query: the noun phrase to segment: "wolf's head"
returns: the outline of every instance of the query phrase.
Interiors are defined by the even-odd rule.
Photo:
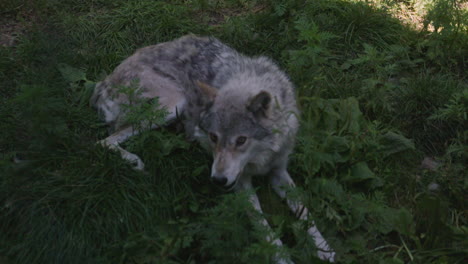
[[[252,94],[239,94],[239,91],[221,91],[203,84],[198,84],[206,95],[211,97],[212,105],[205,111],[201,114],[199,126],[206,138],[206,143],[213,152],[214,159],[211,176],[212,181],[223,187],[230,189],[235,187],[240,177],[249,163],[255,165],[271,153],[273,148],[269,142],[272,134],[271,128],[267,127],[268,121],[272,106],[272,96],[268,91],[261,90]]]

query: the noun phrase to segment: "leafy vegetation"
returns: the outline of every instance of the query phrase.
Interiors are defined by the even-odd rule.
[[[266,231],[252,225],[245,212],[250,209],[245,194],[226,194],[209,183],[210,155],[169,128],[145,132],[126,143],[126,148],[143,158],[146,172],[137,172],[116,153],[94,143],[106,136],[107,130],[87,103],[94,85],[139,47],[173,39],[188,33],[215,36],[247,55],[264,54],[273,58],[286,70],[296,85],[302,113],[301,128],[289,171],[300,187],[287,193],[291,198],[304,200],[318,225],[337,252],[339,263],[461,263],[468,258],[467,192],[468,182],[468,90],[466,77],[468,46],[468,14],[466,2],[456,0],[368,0],[179,0],[175,1],[39,0],[7,0],[0,3],[1,34],[12,34],[13,41],[0,46],[0,233],[0,263],[269,263],[274,252],[282,250],[297,263],[321,263],[314,255],[314,246],[306,232],[307,224],[295,219],[262,179],[254,179],[266,216],[286,245],[281,250],[262,240]],[[164,113],[153,113],[156,101],[137,108],[128,105],[129,119],[137,124],[144,120],[151,124],[159,123]],[[134,92],[122,86],[122,92]]]

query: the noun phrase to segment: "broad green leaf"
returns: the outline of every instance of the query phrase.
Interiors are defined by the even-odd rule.
[[[393,154],[408,150],[414,150],[415,146],[412,140],[406,138],[400,134],[399,134],[392,132],[387,132],[387,133],[381,136],[379,141],[382,145],[381,151],[383,152],[385,156],[389,156]]]
[[[353,166],[348,174],[343,180],[347,182],[358,182],[376,178],[375,177],[375,174],[370,170],[366,162],[359,162]]]
[[[340,109],[340,114],[345,123],[344,123],[340,132],[341,132],[346,129],[349,132],[354,133],[358,133],[360,130],[360,123],[362,118],[362,114],[359,108],[359,104],[356,98],[352,97],[351,97],[344,100],[342,100],[339,105]]]
[[[58,64],[58,69],[61,73],[64,79],[68,81],[73,83],[81,81],[86,81],[86,72],[81,69],[75,68],[66,64],[62,63]]]
[[[414,232],[414,224],[413,217],[410,212],[406,209],[405,208],[401,208],[395,217],[395,223],[394,223],[396,230],[402,234],[409,236],[413,234]]]

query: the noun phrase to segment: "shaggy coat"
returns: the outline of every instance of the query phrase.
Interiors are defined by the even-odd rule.
[[[168,111],[167,122],[181,121],[184,125],[187,136],[200,142],[205,148],[213,153],[213,162],[211,176],[212,181],[230,190],[240,191],[252,189],[251,177],[257,175],[268,176],[274,189],[282,198],[286,198],[286,189],[295,186],[287,171],[288,156],[292,151],[298,127],[298,112],[293,85],[284,73],[267,57],[246,57],[214,38],[189,35],[173,41],[143,48],[125,60],[103,82],[97,83],[91,102],[114,133],[100,143],[120,152],[123,158],[134,163],[137,169],[143,169],[143,163],[139,157],[121,148],[119,144],[136,133],[125,122],[125,104],[129,104],[129,98],[120,92],[119,87],[136,85],[136,95],[144,101],[158,97],[160,105]],[[314,224],[308,231],[314,239],[320,258],[333,261],[335,255]],[[289,206],[302,220],[308,219],[308,211],[300,202],[286,200]],[[261,213],[261,208],[257,197],[253,192],[250,199],[254,208]],[[277,263],[291,263],[288,257],[278,255],[273,257]],[[266,239],[277,245],[282,245],[281,241],[269,235]],[[261,223],[268,227],[266,220],[262,218]]]

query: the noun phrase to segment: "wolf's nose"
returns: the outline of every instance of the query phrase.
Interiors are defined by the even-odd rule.
[[[220,186],[224,186],[227,182],[227,178],[223,176],[212,176],[211,179],[211,181]]]

